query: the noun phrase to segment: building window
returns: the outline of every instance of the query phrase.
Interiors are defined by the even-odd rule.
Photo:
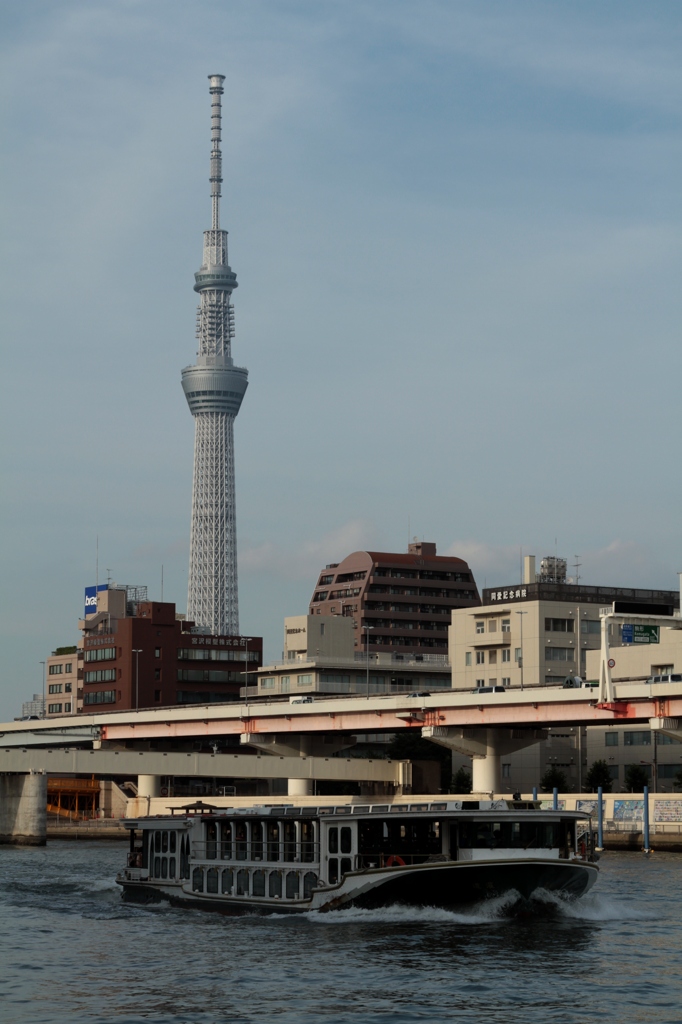
[[[545,650],[545,661],[568,662],[574,662],[574,648],[547,647]]]
[[[510,619],[501,619],[501,632],[511,632],[510,625]]]
[[[514,654],[514,660],[517,664],[520,661],[521,657],[521,648],[516,648]]]
[[[552,618],[545,618],[545,631],[553,632],[574,633],[574,619]]]
[[[490,678],[488,681],[488,685],[492,687],[498,686],[497,685],[497,679],[496,677],[494,678]]]
[[[485,686],[485,679],[476,679],[476,688],[480,688]]]
[[[624,746],[639,745],[651,745],[651,733],[649,730],[643,731],[628,731],[624,732]]]
[[[510,774],[511,764],[507,763],[502,765],[502,778],[510,778]]]
[[[54,703],[48,705],[48,713],[54,714],[62,712],[62,703]]]
[[[67,694],[72,692],[72,683],[67,681],[64,685],[64,690]]]
[[[260,685],[261,689],[274,689],[275,683],[275,677],[269,677],[261,680]]]
[[[495,619],[490,619],[488,623],[488,631],[491,632],[496,632],[497,630],[497,620]]]
[[[157,703],[161,701],[161,691],[157,689],[157,690],[154,691],[154,699]]]
[[[485,631],[485,622],[482,620],[477,620],[475,626],[476,624],[476,634],[483,634]]]
[[[297,686],[303,686],[312,684],[313,680],[312,674],[303,674],[297,676]]]
[[[114,681],[116,678],[116,669],[107,669],[105,670],[100,670],[85,672],[84,679],[85,683],[89,683],[109,681]]]
[[[161,673],[160,669],[155,669],[154,672],[154,677],[155,681],[159,681],[161,678]]]
[[[280,678],[280,689],[282,693],[286,693],[290,692],[290,676],[284,676]]]
[[[610,747],[614,747],[618,746],[618,733],[614,731],[615,732],[605,732],[605,746]]]
[[[66,675],[72,673],[73,669],[72,667],[72,663],[65,663],[64,667],[64,671]]]
[[[488,661],[491,665],[497,663],[497,650],[490,650],[488,656]]]
[[[477,665],[485,663],[485,651],[476,651],[476,663]]]
[[[71,702],[68,702],[64,704],[64,712],[66,713],[70,713],[72,709],[72,707]]]
[[[511,660],[511,652],[508,648],[502,650],[501,655],[501,659],[502,663],[509,663]]]
[[[651,675],[670,675],[674,673],[674,665],[653,665],[651,668]]]
[[[511,678],[509,677],[502,677],[502,686],[506,687],[510,687],[511,683]]]
[[[472,652],[469,651],[465,653],[465,666],[469,668],[472,664]]]
[[[601,628],[601,624],[599,620],[587,620],[585,619],[581,621],[581,633],[584,635],[600,634]]]
[[[107,648],[103,648],[85,651],[85,661],[88,662],[107,660],[112,660],[116,658],[116,647],[109,647]]]
[[[617,781],[619,778],[619,765],[610,765],[609,768],[609,773],[612,780]]]
[[[48,688],[49,694],[58,694],[62,692],[62,684],[50,684]]]
[[[155,647],[154,654],[155,658],[161,658],[161,648],[159,647]]]
[[[84,696],[84,705],[90,705],[104,703],[116,703],[116,692],[112,690],[113,691],[102,691],[86,693]]]
[[[51,675],[62,674],[63,667],[60,663],[55,665],[50,665],[48,670],[48,674]]]

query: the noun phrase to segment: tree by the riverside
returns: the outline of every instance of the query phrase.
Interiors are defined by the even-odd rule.
[[[472,787],[472,776],[468,770],[464,767],[460,767],[453,777],[451,788],[451,792],[458,794],[467,794],[471,793]]]
[[[682,788],[682,767],[677,772],[674,778],[674,784]]]
[[[568,789],[568,781],[564,772],[556,766],[550,766],[540,780],[540,786],[545,792],[550,791],[556,788],[561,792],[566,792]]]
[[[624,782],[626,791],[637,793],[643,792],[644,787],[649,785],[649,775],[643,766],[636,764],[631,764],[626,766],[624,777]]]
[[[612,779],[608,762],[604,760],[597,760],[592,765],[585,777],[585,787],[587,792],[596,792],[600,786],[604,793],[610,793],[612,786]]]

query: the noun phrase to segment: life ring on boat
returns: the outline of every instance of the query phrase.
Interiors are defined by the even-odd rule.
[[[166,797],[169,795],[168,792],[168,787],[161,787],[160,792],[160,796],[162,797]]]
[[[386,862],[386,866],[389,867],[396,865],[399,866],[405,866],[405,862],[400,855],[390,855]]]

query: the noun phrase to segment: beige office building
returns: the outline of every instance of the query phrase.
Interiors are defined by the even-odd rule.
[[[76,646],[57,648],[46,660],[46,688],[47,692],[46,711],[46,717],[58,717],[68,714],[76,714],[76,709],[78,674],[78,650]]]

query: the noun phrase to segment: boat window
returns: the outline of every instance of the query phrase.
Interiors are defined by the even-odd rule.
[[[206,859],[216,859],[217,853],[217,826],[216,822],[206,822]]]
[[[351,828],[348,826],[343,826],[340,831],[341,835],[340,836],[341,841],[340,844],[341,853],[350,853],[352,849],[352,837]]]
[[[283,823],[284,845],[283,857],[284,861],[292,862],[296,860],[296,823],[292,821],[286,821]]]
[[[232,859],[232,824],[229,822],[221,824],[221,859]]]
[[[193,891],[198,892],[203,892],[204,885],[203,884],[203,870],[197,867],[193,870],[192,879],[192,887]]]
[[[263,860],[263,823],[260,821],[251,822],[251,860]]]
[[[338,853],[338,827],[333,827],[329,829],[328,836],[328,848],[330,853],[334,854]]]
[[[218,868],[209,868],[206,873],[206,891],[210,893],[218,893]]]
[[[156,878],[159,878],[161,875],[161,860],[160,856],[155,856],[154,861],[154,871],[153,873]]]
[[[270,898],[281,898],[282,892],[282,872],[279,870],[274,870],[269,872],[269,885],[268,890]]]
[[[169,846],[170,853],[176,853],[177,835],[175,831],[171,831],[169,839],[170,839]]]
[[[249,895],[249,871],[246,869],[240,869],[237,873],[237,884],[236,891],[237,895]]]
[[[286,895],[287,899],[295,899],[299,898],[299,872],[295,871],[288,871],[286,878]]]
[[[169,860],[169,877],[175,880],[176,874],[176,858],[172,856]]]
[[[229,868],[222,871],[221,890],[223,894],[229,895],[232,893],[233,883],[233,870]]]
[[[312,890],[317,887],[318,881],[317,875],[313,872],[305,872],[303,883],[304,897],[306,899],[310,899],[312,894]]]
[[[236,860],[247,860],[247,826],[245,822],[237,822],[235,825],[235,834]]]
[[[165,880],[168,876],[168,857],[162,857],[161,862],[161,877]]]
[[[310,821],[303,821],[301,824],[301,860],[305,863],[309,863],[313,862],[317,859],[315,853],[315,823]]]
[[[279,860],[279,822],[267,822],[267,860],[275,862]]]
[[[252,896],[265,897],[265,871],[261,869],[253,870],[252,879]]]
[[[531,849],[552,848],[558,845],[557,823],[532,821],[506,822],[459,822],[459,847],[485,849],[506,848]]]
[[[338,858],[330,858],[328,864],[328,880],[330,884],[336,884],[338,881]]]
[[[164,830],[161,834],[162,838],[162,853],[168,853],[168,831]]]
[[[145,870],[149,868],[149,859],[150,847],[153,842],[153,834],[150,832],[143,832],[142,847],[142,866]]]
[[[154,849],[157,853],[161,852],[161,832],[157,831],[154,834]]]
[[[350,858],[342,858],[340,868],[341,866],[341,875],[343,876],[348,873],[352,870],[352,863]]]
[[[187,880],[190,876],[189,857],[189,838],[186,834],[181,840],[180,872],[180,877]]]

